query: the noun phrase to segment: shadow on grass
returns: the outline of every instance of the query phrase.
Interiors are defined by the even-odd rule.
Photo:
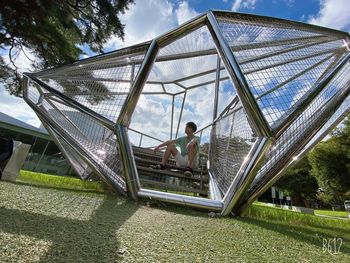
[[[121,257],[118,253],[120,243],[116,231],[123,225],[125,221],[135,213],[138,208],[138,205],[123,198],[112,196],[106,196],[103,202],[92,214],[89,220],[72,219],[59,216],[50,216],[12,209],[4,208],[0,208],[0,215],[1,221],[0,226],[1,232],[17,235],[24,235],[42,240],[47,240],[52,244],[46,254],[41,258],[41,262],[115,262]],[[69,201],[63,200],[65,202],[69,205]],[[84,207],[81,207],[83,213]]]
[[[80,192],[85,194],[86,193],[106,194],[108,194],[108,192],[107,190],[101,191],[102,190],[88,189],[78,189],[52,186],[48,185],[43,185],[36,183],[26,182],[18,181],[14,182],[6,181],[6,183],[11,184],[18,185],[29,186],[34,188],[43,189],[52,189],[62,191],[78,193]]]
[[[340,228],[332,228],[328,227],[323,232],[321,228],[325,229],[324,226],[318,226],[314,227],[313,225],[297,226],[287,222],[283,223],[274,221],[267,221],[259,219],[245,217],[237,218],[237,220],[243,223],[252,224],[268,230],[277,232],[281,234],[300,241],[314,245],[318,247],[322,248],[324,240],[328,240],[336,238],[342,238],[342,246],[339,252],[350,254],[350,236],[344,233],[344,229]]]
[[[140,199],[139,202],[140,204],[145,206],[149,206],[153,208],[160,209],[167,212],[184,215],[189,216],[204,218],[208,218],[208,211],[204,209],[196,208],[188,206],[184,206],[170,203],[166,203],[161,201],[156,200],[144,199]]]

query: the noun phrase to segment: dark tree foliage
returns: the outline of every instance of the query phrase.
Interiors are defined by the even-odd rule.
[[[308,155],[312,169],[312,173],[315,177],[319,185],[323,190],[322,199],[329,204],[342,204],[346,198],[350,198],[350,118],[348,117],[341,127],[334,132],[329,140],[322,142]]]
[[[316,193],[318,186],[316,179],[311,174],[311,167],[308,159],[305,157],[300,160],[293,166],[289,168],[285,175],[276,183],[276,186],[284,191],[285,194],[291,196],[294,204],[297,205],[306,205],[302,202],[305,200],[313,199],[316,197]]]
[[[96,52],[103,53],[103,45],[109,39],[111,35],[115,35],[122,39],[124,38],[124,26],[118,17],[119,13],[123,13],[134,0],[96,0],[92,1],[84,0],[2,0],[0,3],[0,46],[2,53],[6,51],[11,65],[4,63],[3,59],[0,60],[0,80],[5,86],[11,94],[21,95],[21,89],[20,84],[21,76],[16,65],[15,58],[20,50],[28,57],[24,50],[24,47],[35,55],[38,60],[31,62],[35,69],[44,69],[50,67],[72,62],[79,59],[79,55],[83,54],[82,45],[86,45]]]

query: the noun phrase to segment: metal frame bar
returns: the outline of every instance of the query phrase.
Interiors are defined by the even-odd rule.
[[[33,171],[37,171],[37,167],[38,167],[47,149],[51,141],[48,141],[47,144],[46,144],[44,149],[35,167],[33,170]]]
[[[139,197],[141,198],[145,198],[155,200],[164,201],[170,203],[182,205],[195,208],[206,209],[212,211],[216,211],[220,212],[222,209],[222,203],[221,201],[203,198],[197,197],[193,197],[189,196],[170,193],[168,193],[141,188],[138,193]]]
[[[115,78],[117,79],[110,78],[106,78],[98,77],[100,78],[88,77],[83,77],[85,78],[73,76],[68,76],[68,77],[64,75],[60,76],[61,75],[55,75],[54,78],[50,77],[41,79],[48,79],[63,80],[76,81],[82,81],[87,82],[91,81],[104,82],[114,82],[125,83],[129,83],[132,81],[125,79],[121,79]],[[69,94],[71,94],[70,92]]]
[[[253,125],[253,129],[256,131],[259,136],[266,137],[272,137],[272,133],[268,124],[266,120],[258,106],[250,90],[246,80],[239,65],[230,48],[226,42],[222,34],[218,24],[212,12],[209,11],[207,14],[208,20],[208,27],[212,35],[214,41],[217,47],[221,57],[224,63],[233,83],[235,84],[237,92],[243,105],[250,120]]]
[[[222,201],[222,195],[218,186],[217,180],[215,178],[211,173],[209,168],[208,170],[209,178],[209,193],[212,200],[215,200]],[[210,167],[209,164],[209,160],[208,163],[208,168]]]
[[[185,23],[170,31],[162,35],[155,39],[159,45],[160,46],[164,46],[170,43],[175,39],[180,37],[193,31],[204,25],[205,25],[206,18],[206,14],[205,13],[197,16],[193,18]]]
[[[139,70],[135,80],[131,89],[126,99],[118,117],[117,124],[121,124],[127,127],[129,127],[130,122],[132,114],[135,109],[138,100],[142,92],[143,87],[146,81],[159,49],[157,42],[154,39],[151,43]]]
[[[175,137],[176,138],[178,137],[179,127],[181,122],[183,110],[187,94],[187,89],[184,94],[184,95],[181,108],[180,113],[179,119],[177,127],[177,129]]]
[[[151,42],[152,41],[148,41],[148,42],[141,43],[139,44],[124,48],[114,51],[109,52],[94,56],[94,57],[84,59],[77,61],[70,65],[44,70],[37,73],[33,74],[33,76],[42,78],[51,74],[55,74],[55,71],[59,70],[63,72],[71,69],[72,66],[77,66],[78,68],[81,64],[83,66],[96,63],[102,59],[113,59],[116,57],[119,59],[126,58],[130,56],[131,55],[135,56],[144,54],[144,51],[141,51],[142,49],[147,50]],[[140,49],[140,51],[134,51],[137,50]]]
[[[147,134],[140,132],[129,127],[128,130],[132,131],[139,134],[143,136],[145,136],[154,140],[156,140],[160,142],[164,142],[162,140]]]
[[[170,140],[172,140],[173,133],[173,129],[174,115],[175,100],[175,96],[173,94],[172,99],[172,108],[171,121],[170,136]]]
[[[130,197],[137,202],[138,199],[138,192],[141,187],[136,166],[135,160],[133,156],[132,148],[128,138],[126,129],[124,125],[116,124],[116,133],[119,143],[119,151],[123,165],[123,169],[126,180],[128,195]]]

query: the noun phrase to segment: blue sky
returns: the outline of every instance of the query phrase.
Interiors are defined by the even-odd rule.
[[[320,9],[320,2],[313,0],[267,0],[245,1],[208,1],[194,0],[189,2],[189,6],[199,12],[204,12],[209,9],[232,10],[245,13],[252,13],[261,15],[270,16],[301,21],[306,19],[310,15],[315,15]]]
[[[120,18],[125,25],[125,41],[123,42],[115,37],[111,37],[110,41],[105,45],[105,51],[109,51],[141,42],[149,40],[166,32],[185,22],[189,19],[210,9],[216,9],[276,17],[320,25],[349,32],[350,30],[350,13],[348,7],[349,3],[348,0],[190,0],[186,1],[166,0],[135,0],[135,5],[130,6],[130,9]],[[29,107],[21,100],[8,95],[0,84],[0,111],[38,127],[41,124]],[[23,54],[19,54],[16,63],[24,71],[30,71],[30,67],[28,62]],[[86,49],[86,53],[83,57],[88,57],[94,55]]]

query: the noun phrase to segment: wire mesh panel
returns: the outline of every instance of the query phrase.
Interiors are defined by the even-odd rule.
[[[319,130],[331,116],[335,109],[339,107],[341,99],[349,94],[350,84],[350,64],[348,63],[336,76],[333,80],[311,103],[307,108],[288,128],[276,141],[267,155],[266,162],[259,171],[252,185],[247,194],[246,199],[249,199],[250,196],[256,193],[257,189],[265,189],[267,185],[273,184],[278,178],[276,177],[281,169],[286,167],[289,162],[302,151],[306,144],[313,138],[317,139],[317,135],[315,131]],[[346,101],[341,111],[345,111],[345,105],[348,106]]]
[[[210,149],[210,169],[218,183],[219,188],[224,195],[230,186],[246,158],[256,139],[256,138],[248,122],[246,114],[241,104],[238,102],[226,111],[217,121],[212,131]]]
[[[69,66],[50,70],[35,74],[35,76],[53,88],[70,98],[89,108],[99,114],[109,119],[114,122],[118,117],[121,109],[129,92],[133,82],[138,72],[148,47],[148,45],[141,45],[140,47],[130,50],[122,50],[103,56],[98,59],[82,61]]]
[[[344,119],[350,112],[350,94],[346,99],[340,106],[338,109],[327,122],[308,143],[300,153],[299,155],[302,155],[309,151],[314,146],[326,136],[328,135],[330,131]]]
[[[42,119],[42,123],[47,131],[54,140],[55,143],[60,150],[63,155],[68,161],[75,172],[75,174],[79,176],[82,179],[86,179],[92,176],[93,176],[94,172],[93,171],[85,161],[86,160],[83,160],[72,146],[64,141],[60,136],[60,134],[56,132],[53,128],[50,128]]]
[[[80,170],[86,168],[85,172],[78,173],[86,178],[91,173],[91,168],[86,167],[84,161],[77,165],[76,162],[81,162],[81,157],[77,157],[77,150],[72,149],[80,149],[80,153],[93,160],[95,166],[104,177],[122,190],[126,190],[125,180],[123,174],[120,161],[117,142],[114,133],[91,117],[70,106],[60,99],[52,94],[46,93],[36,106],[38,111],[44,114],[50,121],[50,127],[54,127],[53,131],[60,139],[61,146],[68,146],[67,150],[70,154],[68,159],[74,167]],[[32,93],[33,86],[30,80],[27,87],[28,95]],[[69,143],[63,140],[63,138],[68,138]]]
[[[217,19],[223,36],[231,48],[247,81],[248,85],[267,121],[273,130],[278,130],[288,116],[297,110],[298,106],[309,97],[311,93],[317,89],[320,82],[332,72],[334,67],[348,52],[347,47],[343,44],[347,36],[338,32],[332,33],[323,29],[302,24],[262,17],[228,13],[217,13]]]
[[[89,167],[89,166],[76,152],[76,150],[63,140],[62,139],[59,134],[54,131],[54,130],[50,129],[49,132],[51,136],[55,138],[56,142],[56,144],[61,150],[62,153],[63,151],[65,158],[70,161],[69,162],[77,175],[82,179],[86,179],[93,176],[94,174],[93,170]],[[48,127],[45,128],[48,130]]]

